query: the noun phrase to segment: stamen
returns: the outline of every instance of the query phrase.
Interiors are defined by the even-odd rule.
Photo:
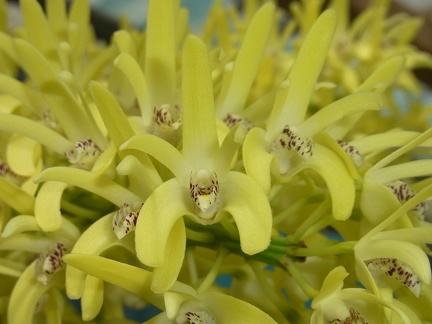
[[[308,138],[304,138],[297,135],[298,131],[295,127],[291,127],[286,125],[283,130],[276,138],[272,144],[286,150],[291,150],[295,152],[305,161],[309,160],[309,159],[313,154],[313,143],[312,139]]]
[[[154,107],[153,112],[153,131],[152,129],[153,134],[162,138],[170,142],[174,142],[177,137],[175,131],[182,125],[181,114],[181,109],[179,105],[172,106],[168,104],[164,104],[158,107]]]
[[[113,230],[118,239],[122,239],[125,236],[130,232],[135,230],[137,219],[139,215],[139,212],[143,204],[141,203],[136,203],[132,206],[126,203],[115,213],[112,220],[112,224]]]
[[[210,171],[206,169],[202,169],[196,172],[192,171],[190,175],[190,182],[189,187],[190,191],[190,195],[197,207],[203,212],[207,211],[212,205],[216,202],[219,189],[219,185],[216,173]]]
[[[350,316],[344,319],[336,319],[329,322],[331,324],[366,324],[368,323],[364,317],[356,310],[354,308],[350,308]]]
[[[246,132],[253,128],[254,126],[248,119],[240,117],[241,116],[228,114],[227,115],[223,120],[224,123],[230,128],[234,127],[235,125],[240,124],[246,131]]]
[[[87,140],[82,140],[77,142],[74,148],[66,152],[65,154],[70,163],[78,165],[84,169],[90,170],[94,164],[97,158],[102,152],[98,145],[90,139],[85,139]]]
[[[389,184],[387,184],[387,188],[389,188],[399,201],[402,203],[406,202],[416,195],[416,191],[409,187],[404,181],[397,180]],[[411,210],[422,220],[424,220],[427,207],[426,202],[422,202],[414,206]]]
[[[176,319],[176,323],[179,324],[216,324],[216,322],[214,318],[206,312],[202,311],[196,311],[194,312],[187,312],[179,315]]]
[[[53,249],[44,253],[40,255],[36,262],[35,267],[35,274],[38,281],[44,285],[47,285],[50,279],[56,272],[60,270],[64,267],[64,263],[62,260],[63,255],[66,253],[67,249],[65,245],[57,242]]]
[[[410,266],[399,260],[394,258],[379,258],[366,261],[367,266],[369,270],[374,271],[379,271],[382,273],[395,279],[404,285],[417,297],[419,297],[421,289],[421,282],[418,276],[415,274]]]
[[[0,160],[0,176],[5,178],[9,180],[11,182],[17,185],[19,185],[23,182],[24,178],[20,176],[14,172],[6,162]]]
[[[364,164],[364,158],[361,154],[360,152],[355,146],[349,145],[349,143],[342,140],[338,140],[337,142],[342,149],[346,152],[353,162],[356,167],[359,168],[363,166]]]

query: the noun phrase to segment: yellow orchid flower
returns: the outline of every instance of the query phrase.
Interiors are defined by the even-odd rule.
[[[183,56],[183,152],[181,153],[168,143],[161,139],[152,135],[137,135],[123,145],[123,149],[133,149],[140,150],[155,157],[173,172],[175,178],[168,180],[157,188],[144,203],[137,221],[136,234],[136,244],[137,256],[145,264],[156,268],[164,264],[165,252],[170,235],[180,235],[184,227],[181,217],[187,215],[200,224],[207,225],[218,223],[225,216],[225,211],[231,214],[238,227],[242,249],[246,254],[254,254],[262,251],[269,245],[271,230],[271,211],[266,197],[254,180],[241,173],[229,170],[230,163],[238,147],[235,141],[236,128],[227,136],[221,146],[219,146],[217,135],[207,51],[204,44],[195,37],[189,36],[186,41]],[[180,243],[176,248],[178,257],[183,258],[184,246]]]

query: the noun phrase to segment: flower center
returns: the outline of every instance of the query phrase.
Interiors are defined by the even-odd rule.
[[[179,315],[176,319],[177,324],[216,324],[216,322],[214,318],[206,312],[202,311],[199,311],[191,312],[190,311]]]
[[[189,187],[190,191],[190,195],[197,207],[203,212],[205,212],[216,202],[218,194],[219,189],[219,185],[216,173],[210,171],[206,169],[202,169],[196,172],[192,171],[190,175],[190,182]]]
[[[176,141],[177,137],[176,134],[176,130],[182,125],[181,114],[181,110],[179,105],[172,106],[168,104],[164,104],[158,107],[155,106],[153,110],[153,124],[152,122],[153,130],[153,134],[162,138],[170,142]]]
[[[356,310],[354,308],[350,308],[350,315],[344,319],[336,319],[329,322],[329,323],[334,324],[349,324],[353,323],[358,324],[362,324],[360,323],[366,324],[368,323],[364,317]]]
[[[394,258],[377,258],[365,262],[368,268],[371,272],[378,271],[386,275],[395,279],[404,285],[412,292],[418,297],[420,293],[421,289],[421,282],[418,276],[415,274],[410,266],[399,260]]]
[[[78,165],[84,169],[89,170],[92,168],[97,158],[102,152],[98,145],[90,139],[85,139],[87,140],[82,140],[77,142],[74,148],[66,152],[65,154],[70,163]]]
[[[122,239],[125,236],[131,231],[135,230],[137,219],[139,215],[139,212],[143,204],[141,203],[136,203],[132,206],[126,203],[115,213],[112,220],[112,224],[113,230],[118,239]]]
[[[349,143],[342,140],[338,140],[337,142],[342,149],[346,152],[353,162],[356,167],[359,168],[363,166],[364,164],[364,158],[361,154],[360,152],[355,146],[349,145]]]
[[[241,117],[237,115],[227,114],[223,121],[229,128],[231,128],[238,124],[239,124],[247,131],[248,131],[254,127],[254,126],[248,119]]]
[[[387,186],[401,203],[407,202],[410,199],[415,196],[416,192],[416,191],[409,187],[405,182],[398,180],[394,181],[394,182],[387,184]],[[425,218],[426,206],[425,202],[421,202],[415,206],[411,209],[419,218],[423,220]]]
[[[311,138],[305,138],[298,135],[298,129],[295,127],[291,127],[286,125],[280,134],[276,138],[273,143],[274,146],[278,146],[281,149],[293,151],[299,155],[306,162],[313,154],[313,142]]]
[[[37,280],[44,285],[47,285],[50,278],[58,271],[64,267],[64,263],[61,259],[67,250],[66,246],[62,243],[58,242],[52,249],[40,255],[36,262],[35,267],[35,272]]]

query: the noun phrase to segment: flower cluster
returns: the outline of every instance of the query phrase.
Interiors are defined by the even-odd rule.
[[[132,323],[128,310],[142,310],[140,320],[151,323],[432,323],[431,249],[432,231],[428,199],[432,196],[432,131],[428,119],[432,107],[423,102],[420,82],[414,77],[413,68],[432,67],[432,57],[410,45],[421,24],[418,19],[403,15],[387,17],[388,0],[377,1],[353,21],[349,21],[348,1],[301,1],[292,5],[289,17],[271,1],[243,1],[243,8],[227,7],[215,0],[199,36],[189,31],[188,11],[175,0],[149,0],[145,31],[137,30],[125,22],[106,44],[96,40],[91,26],[89,0],[74,0],[68,9],[64,1],[46,0],[46,13],[36,0],[20,0],[24,25],[12,31],[2,26],[0,44],[0,323]]]

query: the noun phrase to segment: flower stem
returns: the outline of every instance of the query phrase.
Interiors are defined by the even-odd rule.
[[[317,296],[319,292],[319,291],[312,287],[298,268],[296,264],[293,260],[288,260],[285,264],[287,270],[295,280],[300,287],[303,291],[309,298],[313,298]]]
[[[218,253],[217,258],[212,268],[208,273],[206,277],[205,277],[197,291],[199,293],[201,293],[209,289],[210,287],[213,283],[217,276],[223,261],[229,253],[229,250],[225,249],[226,248],[221,248]]]

